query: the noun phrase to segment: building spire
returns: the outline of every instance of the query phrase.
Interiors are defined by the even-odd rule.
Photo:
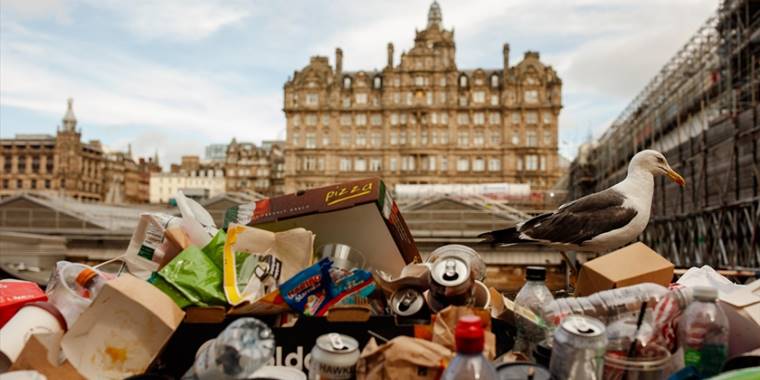
[[[63,127],[65,131],[75,131],[77,120],[73,112],[73,98],[67,98],[67,110],[63,118]]]
[[[442,25],[442,12],[440,6],[437,1],[434,0],[430,7],[428,14],[428,22],[427,27],[429,28],[435,26],[440,28]]]

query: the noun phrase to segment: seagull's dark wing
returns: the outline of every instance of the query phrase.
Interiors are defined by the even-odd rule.
[[[622,207],[626,197],[619,192],[610,188],[597,193],[586,196],[562,206],[555,212],[537,216],[525,222],[517,228],[518,232],[531,239],[559,243],[566,243],[579,245],[603,233],[625,226],[638,214],[634,208]]]

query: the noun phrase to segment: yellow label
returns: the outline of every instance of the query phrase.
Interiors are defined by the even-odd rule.
[[[355,198],[363,196],[368,194],[372,191],[373,185],[373,181],[365,184],[359,184],[347,187],[343,187],[336,190],[329,191],[326,195],[325,200],[326,205],[330,206]]]
[[[236,305],[242,302],[243,298],[237,286],[236,257],[233,248],[236,242],[238,234],[245,230],[245,226],[235,224],[231,224],[228,228],[227,235],[223,251],[223,284],[224,292],[228,302],[232,305]]]

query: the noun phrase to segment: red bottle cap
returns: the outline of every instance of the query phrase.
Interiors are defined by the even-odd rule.
[[[78,275],[75,280],[76,283],[83,287],[86,287],[89,282],[95,277],[97,276],[97,273],[93,270],[88,268],[84,268]]]
[[[459,319],[455,331],[455,336],[457,352],[473,354],[471,353],[482,353],[484,348],[484,331],[481,320],[478,316],[472,315],[464,316]]]

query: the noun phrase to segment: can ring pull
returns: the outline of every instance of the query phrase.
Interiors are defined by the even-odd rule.
[[[456,261],[451,259],[450,259],[445,262],[445,268],[444,270],[443,279],[447,281],[452,281],[456,280],[459,276],[456,270]]]
[[[330,343],[333,349],[338,350],[346,350],[349,348],[343,341],[340,335],[341,334],[334,333],[330,333],[328,336],[330,340]]]

